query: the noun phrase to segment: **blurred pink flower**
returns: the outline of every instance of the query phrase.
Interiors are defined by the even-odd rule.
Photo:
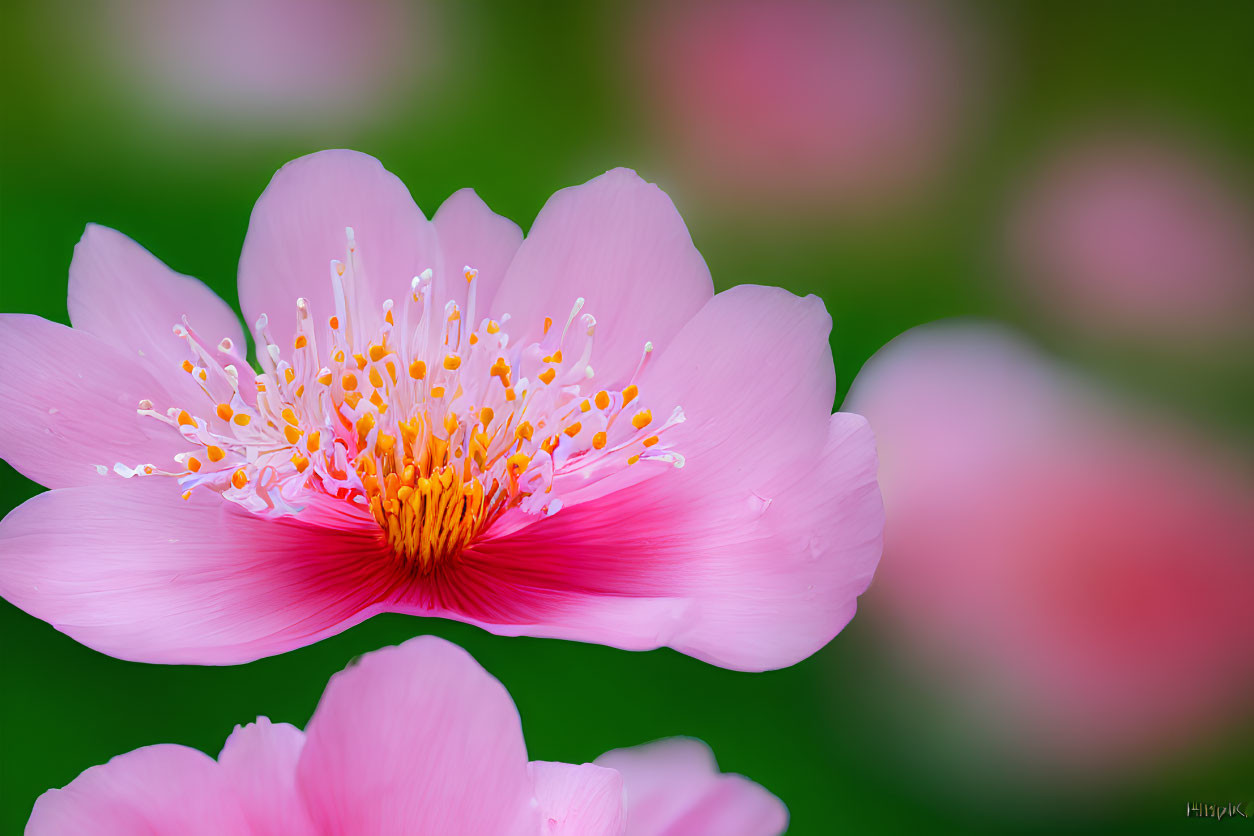
[[[120,72],[132,98],[158,111],[162,121],[174,117],[228,130],[306,130],[327,124],[342,129],[375,116],[387,101],[413,97],[412,89],[431,71],[429,56],[440,40],[430,36],[430,4],[383,0],[206,0],[172,3],[155,0],[101,0],[85,18],[91,25],[85,37],[104,60],[95,62]]]
[[[872,435],[861,416],[830,413],[836,387],[823,302],[767,287],[740,286],[714,296],[708,271],[668,197],[622,168],[552,196],[527,236],[466,189],[451,196],[429,223],[398,180],[365,154],[334,150],[299,159],[278,171],[253,213],[240,264],[240,300],[258,345],[256,379],[243,355],[244,337],[231,310],[198,281],[172,272],[128,237],[90,226],[70,265],[70,329],[24,314],[0,317],[0,454],[22,473],[54,489],[19,506],[0,525],[0,594],[85,644],[124,659],[169,663],[231,664],[304,646],[384,611],[446,616],[502,634],[559,637],[645,650],[665,644],[715,664],[746,670],[788,666],[821,648],[849,621],[879,559],[882,519]]]
[[[1254,580],[1254,488],[1199,444],[1105,400],[1007,335],[990,327],[949,324],[919,328],[896,340],[866,364],[847,401],[875,423],[882,463],[881,477],[888,517],[885,559],[876,588],[879,612],[919,661],[958,690],[991,736],[1023,749],[1026,756],[1092,766],[1184,745],[1240,708],[1254,682],[1249,594]]]
[[[641,24],[636,59],[648,103],[680,170],[699,178],[702,188],[752,204],[765,199],[775,209],[790,206],[800,212],[815,204],[864,209],[894,203],[924,188],[950,157],[966,111],[968,50],[962,28],[946,4],[873,0],[812,0],[699,2],[653,3]]]
[[[1171,338],[1214,336],[1248,330],[1254,303],[1254,214],[1219,163],[1198,150],[1165,138],[1127,134],[1098,136],[1059,151],[1035,177],[1012,216],[1010,247],[1012,268],[1032,302],[1086,330]]]
[[[680,738],[608,753],[594,765],[528,761],[518,713],[506,689],[459,647],[426,635],[370,654],[331,679],[305,732],[264,718],[234,731],[216,761],[194,748],[169,744],[146,746],[87,770],[64,788],[49,790],[36,801],[26,832],[29,836],[68,834],[181,836],[339,834],[534,834],[658,836],[773,836],[785,830],[788,812],[775,796],[739,775],[719,775],[705,744]]]

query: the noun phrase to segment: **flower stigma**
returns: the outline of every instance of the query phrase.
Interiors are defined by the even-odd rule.
[[[628,384],[614,389],[596,387],[591,363],[597,322],[576,299],[562,327],[546,316],[539,340],[515,345],[509,341],[510,316],[476,319],[477,270],[467,265],[457,280],[467,286],[465,310],[456,301],[438,299],[431,268],[413,278],[403,306],[388,299],[379,311],[362,302],[364,283],[354,232],[347,227],[347,256],[329,263],[335,311],[314,311],[306,298],[297,299],[297,332],[286,350],[274,340],[264,313],[253,327],[260,373],[241,380],[241,369],[252,369],[229,338],[212,347],[184,321],[173,328],[191,352],[178,373],[190,375],[206,398],[201,404],[158,411],[149,399],[139,403],[139,413],[165,423],[181,434],[193,450],[175,456],[176,468],[116,463],[111,470],[122,476],[177,477],[186,499],[203,488],[260,516],[369,514],[394,553],[425,574],[458,554],[512,508],[533,516],[557,513],[566,494],[626,470],[648,464],[683,467],[684,457],[666,445],[666,431],[685,420],[678,406],[662,421],[640,403],[639,379],[654,348],[648,342]]]

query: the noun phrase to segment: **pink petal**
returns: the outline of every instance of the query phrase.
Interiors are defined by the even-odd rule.
[[[587,299],[583,310],[598,318],[596,349],[592,359],[598,378],[609,385],[628,378],[640,359],[645,342],[652,340],[661,350],[713,294],[709,272],[674,205],[662,191],[627,169],[615,169],[580,186],[564,189],[554,194],[542,209],[509,268],[492,307],[494,314],[511,314],[510,336],[515,343],[539,336],[545,316],[563,324],[577,298]]]
[[[557,514],[474,546],[460,557],[460,615],[497,633],[561,637],[644,650],[664,644],[721,666],[753,671],[790,665],[821,648],[848,622],[879,558],[883,520],[872,434],[859,416],[829,413],[834,387],[827,337],[829,321],[821,304],[773,289],[739,288],[715,297],[656,362],[641,392],[683,404],[689,420],[674,429],[673,444],[689,457],[682,470],[664,470],[634,486],[562,508]],[[473,600],[465,590],[482,588]]]
[[[227,783],[238,800],[250,828],[250,836],[294,836],[301,833],[313,834],[317,832],[309,819],[296,785],[296,767],[306,737],[302,731],[286,723],[272,723],[262,716],[256,722],[236,729],[227,740],[218,760]]]
[[[182,746],[167,744],[144,747],[114,758],[106,764],[89,768],[63,789],[47,790],[36,802],[25,832],[29,836],[78,836],[89,833],[95,836],[133,836],[140,833],[155,836],[220,836],[227,833],[249,833],[248,825],[214,760],[197,750]]]
[[[172,457],[183,449],[180,437],[155,420],[143,418],[135,412],[141,399],[149,398],[159,403],[171,399],[164,386],[148,373],[137,359],[89,334],[30,315],[0,314],[0,427],[0,455],[24,475],[47,486],[99,485],[104,479],[95,468],[99,465],[155,463],[160,467],[173,465]]]
[[[243,512],[213,495],[194,494],[190,502],[179,499],[178,487],[162,479],[138,477],[130,481],[102,479],[98,486],[57,490],[38,495],[11,512],[0,525],[0,596],[86,645],[119,658],[156,663],[235,664],[300,647],[343,630],[378,611],[379,585],[390,581],[375,568],[381,552],[377,529],[330,531],[294,519],[268,520]]]
[[[307,742],[298,767],[298,782],[307,805],[324,833],[413,833],[534,834],[539,832],[538,816],[531,804],[532,787],[518,714],[506,689],[460,648],[436,637],[425,636],[369,654],[331,680],[307,729]]]
[[[179,367],[190,355],[185,342],[173,333],[173,327],[187,317],[192,328],[212,347],[227,337],[244,353],[247,345],[236,314],[216,294],[197,279],[174,272],[132,239],[107,227],[90,224],[75,249],[69,272],[68,308],[73,327],[92,334],[122,350],[159,379],[164,381],[187,402],[200,402],[201,390]]]
[[[540,806],[543,834],[569,836],[611,836],[625,833],[626,819],[624,813],[623,781],[616,771],[591,764],[577,765],[563,763],[535,761],[530,764],[535,786],[535,794]]]
[[[720,774],[712,754],[703,742],[691,739],[673,738],[641,746],[611,751],[597,759],[596,764],[614,769],[622,775],[628,810],[627,836],[774,836],[785,831],[789,813],[781,801],[759,785],[741,776]]]
[[[451,299],[464,307],[467,296],[463,268],[469,266],[478,271],[475,281],[476,304],[475,327],[482,318],[499,313],[488,309],[509,265],[523,240],[522,232],[517,224],[491,211],[472,189],[466,188],[454,193],[440,206],[432,220],[438,234],[444,269],[434,279],[444,287],[438,298]]]
[[[346,226],[355,229],[356,257],[364,275],[359,292],[374,320],[364,324],[369,331],[382,319],[382,302],[388,298],[400,300],[409,292],[411,278],[437,263],[438,251],[435,230],[412,199],[405,185],[371,156],[348,150],[329,150],[298,158],[279,169],[254,207],[240,260],[239,295],[246,322],[251,327],[262,313],[268,314],[272,337],[287,351],[295,331],[297,297],[310,299],[312,315],[324,322],[335,313],[330,274],[332,259],[345,261],[347,248]]]

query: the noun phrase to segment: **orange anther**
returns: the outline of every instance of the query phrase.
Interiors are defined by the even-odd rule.
[[[444,387],[440,386],[435,386],[430,390],[431,397],[436,398],[443,398],[445,391]]]
[[[339,327],[339,321],[337,316],[331,316],[328,321],[329,327],[333,330],[337,330]]]
[[[409,367],[409,373],[410,377],[416,380],[421,380],[425,378],[426,374],[426,365],[424,361],[420,360],[413,360]]]
[[[515,429],[515,435],[517,439],[531,440],[533,437],[533,428],[529,421],[524,421]]]
[[[317,452],[320,448],[320,430],[314,430],[307,436],[306,447],[311,452]]]
[[[289,424],[294,426],[298,424],[298,422],[293,410],[289,407],[285,407],[281,413],[282,418]]]
[[[188,373],[192,373],[194,369],[194,365],[188,360],[184,360],[182,364],[181,364],[184,371]]]
[[[658,443],[659,437],[655,435],[647,438],[642,442],[645,447],[649,447],[653,446]]]
[[[222,460],[225,455],[225,451],[217,446],[211,445],[207,447],[207,455],[210,461],[215,463]]]
[[[195,457],[189,457],[186,462],[187,469],[192,472],[199,472],[202,466],[201,462]]]
[[[285,381],[289,384],[293,383],[295,379],[295,374],[294,369],[289,367],[284,370]]]
[[[637,463],[640,459],[640,455],[632,455],[627,459],[628,465],[633,465]]]
[[[244,469],[241,468],[236,470],[233,474],[231,480],[235,488],[239,489],[243,489],[248,482],[248,476]]]
[[[284,427],[284,434],[289,444],[296,444],[303,434],[301,430],[293,426]]]
[[[605,432],[597,432],[593,438],[593,447],[598,450],[602,449],[606,446],[607,440],[607,436]]]
[[[543,333],[546,334],[551,327],[553,322],[551,317],[545,317],[543,329]]]
[[[493,419],[494,413],[492,409],[487,407],[485,407],[480,410],[479,418],[480,416],[480,421],[485,428],[487,428]]]
[[[623,402],[623,406],[625,406],[637,397],[638,393],[638,387],[633,384],[622,390]]]
[[[587,412],[591,410],[591,404],[588,399],[584,399],[580,404],[580,408],[581,412]]]
[[[573,439],[580,431],[582,427],[580,422],[576,422],[565,428],[564,433]]]
[[[251,419],[249,415],[242,413],[236,413],[233,418],[233,422],[239,426],[246,426],[250,423]]]
[[[309,464],[309,459],[298,452],[297,452],[292,455],[291,460],[298,472],[304,472]]]
[[[633,426],[637,429],[642,429],[650,423],[652,418],[650,410],[646,409],[638,412],[633,416],[632,421]]]
[[[602,390],[595,395],[595,403],[598,409],[604,410],[610,405],[610,399],[608,394],[606,391]]]
[[[446,370],[454,370],[458,369],[461,363],[461,358],[455,354],[449,354],[444,358],[443,365]]]
[[[378,362],[385,356],[387,352],[386,348],[380,345],[372,344],[369,348],[369,357],[372,362]]]
[[[341,386],[346,391],[350,391],[357,388],[358,382],[356,375],[351,372],[345,372],[341,378]]]
[[[374,388],[379,389],[383,387],[383,380],[377,369],[372,367],[369,371],[368,376],[369,382]]]
[[[544,384],[548,385],[552,383],[556,375],[555,369],[549,368],[537,375]]]
[[[185,426],[195,426],[195,421],[186,410],[181,410],[177,418],[177,424]]]
[[[306,347],[308,343],[307,337],[302,334],[296,337],[294,345],[297,350],[301,349]]]
[[[318,376],[317,379],[318,383],[327,386],[331,385],[333,378],[333,374],[328,370]]]

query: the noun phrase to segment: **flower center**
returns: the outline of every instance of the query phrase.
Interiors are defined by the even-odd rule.
[[[346,259],[330,262],[336,312],[317,321],[307,299],[297,299],[297,332],[289,356],[273,341],[264,314],[254,328],[261,371],[249,386],[241,383],[239,369],[248,365],[228,339],[211,348],[185,323],[174,328],[192,352],[182,366],[209,399],[206,410],[169,409],[162,414],[145,400],[138,411],[175,428],[195,449],[175,457],[178,470],[116,464],[112,469],[121,476],[177,476],[187,498],[197,489],[211,490],[259,515],[343,514],[344,503],[373,517],[394,553],[424,572],[457,555],[511,508],[530,514],[553,514],[561,508],[563,495],[642,462],[681,467],[685,459],[665,444],[665,432],[685,418],[678,407],[662,422],[640,405],[636,382],[653,349],[648,343],[628,385],[612,391],[595,387],[591,360],[596,324],[577,299],[562,328],[546,317],[539,340],[513,346],[507,332],[509,315],[475,321],[477,271],[467,266],[462,273],[468,289],[465,311],[456,302],[437,299],[430,268],[412,280],[406,303],[398,308],[390,298],[376,311],[358,301],[362,278],[353,231],[349,228]]]

